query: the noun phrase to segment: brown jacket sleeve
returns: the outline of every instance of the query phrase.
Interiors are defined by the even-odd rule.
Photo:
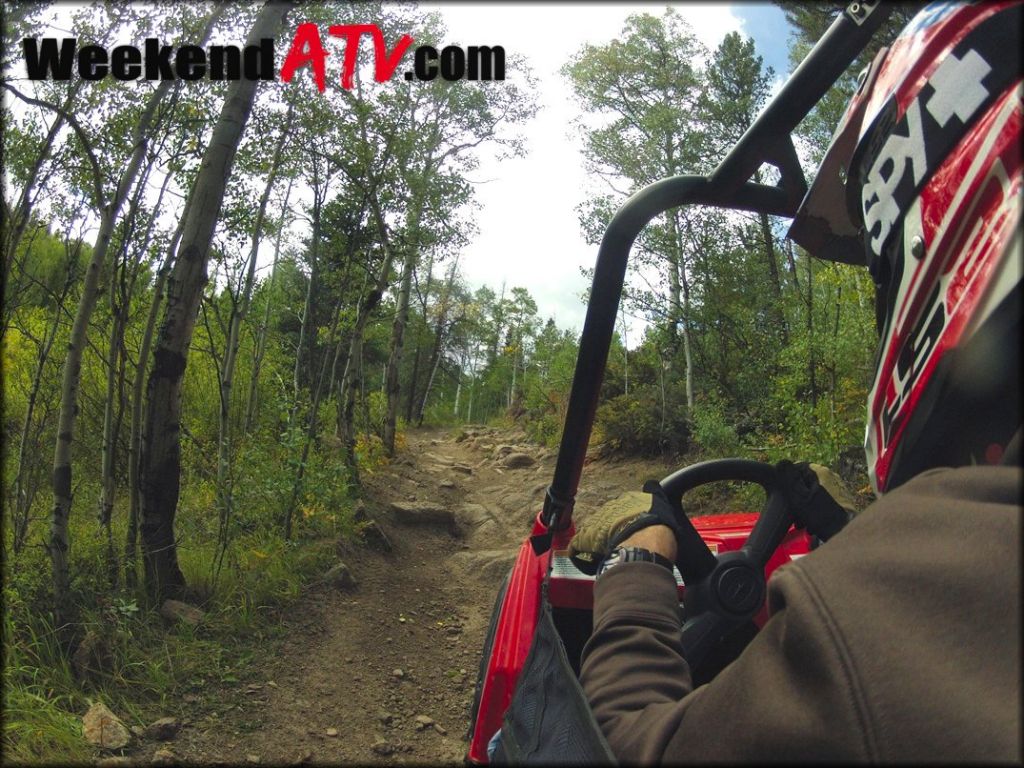
[[[672,578],[662,567],[646,563],[624,563],[598,579],[595,592],[594,632],[584,651],[581,681],[615,755],[625,762],[776,761],[784,762],[857,761],[1021,761],[1020,580],[1021,471],[1015,468],[979,467],[926,473],[874,504],[824,547],[775,573],[768,588],[772,618],[739,658],[709,684],[694,691],[679,643],[680,622]]]

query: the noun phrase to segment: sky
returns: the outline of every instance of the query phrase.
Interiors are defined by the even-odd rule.
[[[528,155],[498,162],[484,155],[479,169],[472,174],[481,208],[475,217],[480,233],[459,257],[462,274],[473,287],[486,284],[499,292],[501,285],[526,287],[536,301],[541,318],[553,317],[560,327],[581,329],[586,308],[579,298],[588,286],[580,267],[592,268],[598,248],[587,244],[581,233],[575,207],[584,200],[588,182],[577,137],[570,126],[579,112],[559,68],[586,42],[603,44],[618,36],[628,15],[645,12],[662,15],[667,3],[629,3],[539,4],[493,3],[421,4],[421,8],[437,8],[444,17],[450,38],[464,44],[497,44],[528,59],[538,84],[539,114],[523,129]],[[686,3],[672,3],[707,49],[713,50],[727,33],[734,31],[753,37],[758,52],[781,79],[788,71],[788,25],[781,10],[768,4]],[[635,342],[643,322],[630,320],[630,347]]]

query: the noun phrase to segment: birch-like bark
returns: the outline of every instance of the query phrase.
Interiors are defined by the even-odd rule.
[[[285,122],[274,150],[266,184],[260,199],[253,227],[252,238],[239,299],[231,314],[227,335],[226,348],[220,383],[220,404],[218,428],[218,453],[216,483],[216,501],[219,518],[219,544],[218,571],[222,556],[228,545],[228,530],[233,511],[233,490],[231,476],[232,435],[230,413],[235,371],[240,340],[240,331],[249,311],[255,276],[258,250],[262,237],[267,205],[276,179],[284,145],[291,125],[294,112],[290,103]]]
[[[318,433],[318,419],[319,405],[324,389],[330,349],[334,342],[338,328],[341,312],[340,300],[338,305],[334,307],[333,315],[328,344],[321,362],[319,373],[312,393],[311,404],[301,456],[293,483],[292,491],[289,503],[285,510],[284,523],[284,538],[288,541],[291,537],[294,512],[303,488],[303,481],[310,448]]]
[[[681,297],[682,293],[680,279],[683,257],[681,251],[677,222],[674,213],[667,216],[671,244],[668,255],[669,296],[668,306],[669,310],[668,330],[670,343],[674,348],[678,335],[680,321],[685,325],[685,318],[680,317]]]
[[[64,308],[64,302],[77,276],[73,268],[69,268],[63,288],[55,303],[57,308],[52,325],[45,334],[39,347],[31,388],[28,394],[25,415],[19,441],[17,467],[13,485],[14,492],[13,517],[13,551],[17,555],[24,546],[30,520],[31,507],[35,497],[37,486],[33,481],[30,488],[26,488],[26,476],[28,472],[29,450],[29,441],[44,370],[54,343],[58,335]],[[77,240],[69,261],[70,266],[77,264],[82,242]]]
[[[310,274],[306,292],[293,373],[293,400],[288,422],[289,428],[294,425],[299,406],[302,364],[307,338],[310,332],[308,326],[312,319],[314,298],[319,277],[319,246],[321,222],[321,210],[326,190],[326,183],[321,185],[319,177],[319,168],[315,160],[313,166],[313,186],[312,225],[310,249]],[[313,365],[312,352],[313,343],[310,352],[308,369],[311,375]]]
[[[4,241],[5,255],[3,285],[9,286],[10,275],[16,252],[27,225],[31,218],[31,212],[34,201],[32,195],[38,181],[43,164],[49,156],[56,138],[67,122],[63,114],[57,113],[30,171],[15,208],[9,212],[9,216],[4,226]],[[85,79],[78,79],[72,87],[64,101],[62,111],[69,111]]]
[[[148,378],[145,426],[141,459],[142,517],[140,526],[147,593],[157,602],[181,595],[186,582],[178,564],[174,528],[174,521],[180,490],[181,387],[203,290],[208,278],[207,267],[212,238],[237,150],[255,98],[258,81],[242,79],[231,84],[191,193],[189,210],[184,225],[181,246],[171,274],[164,318],[153,356],[153,366]],[[263,6],[248,36],[246,45],[258,45],[262,38],[276,38],[293,2],[272,0]]]
[[[126,307],[117,308],[116,285],[116,275],[111,278],[110,295],[112,315],[107,354],[106,396],[104,406],[103,429],[101,441],[101,486],[98,515],[100,526],[106,541],[106,565],[112,588],[116,586],[118,569],[111,526],[116,486],[114,474],[115,450],[115,412],[119,404],[123,411],[123,402],[115,404],[118,391],[124,388],[118,386],[118,373],[123,383],[123,370],[120,366]]]
[[[420,366],[422,359],[422,351],[419,337],[417,338],[406,401],[405,418],[407,424],[412,424],[416,407],[418,402],[417,400]],[[425,290],[421,293],[417,290],[419,296],[423,321],[426,323],[428,304],[433,283],[433,256],[431,255],[428,260],[426,272]]]
[[[366,294],[360,305],[350,338],[350,345],[346,364],[339,386],[339,403],[343,403],[339,417],[336,431],[341,438],[346,449],[346,460],[351,470],[357,471],[354,449],[356,440],[354,420],[355,386],[352,375],[354,361],[361,358],[363,336],[372,312],[379,304],[387,287],[394,258],[394,251],[392,247],[388,229],[377,196],[376,186],[369,190],[367,198],[378,230],[384,257],[372,289]]]
[[[82,293],[73,324],[63,371],[57,437],[54,453],[53,486],[54,501],[47,547],[50,554],[53,578],[55,609],[59,627],[70,619],[68,554],[70,546],[68,524],[72,503],[72,445],[77,414],[82,359],[87,340],[88,326],[98,298],[98,285],[101,268],[105,261],[119,212],[135,180],[146,154],[157,109],[175,81],[167,80],[160,83],[147,101],[133,134],[134,149],[120,177],[112,199],[104,207],[101,197],[99,173],[96,173],[96,205],[101,213],[100,227],[85,276]],[[85,136],[76,126],[76,130],[94,170],[98,165],[93,150]],[[212,28],[213,20],[223,9],[217,9],[211,18],[207,32]],[[75,124],[65,115],[69,123]]]
[[[782,293],[781,282],[769,216],[765,213],[760,213],[758,217],[764,249],[763,253],[765,258],[771,294],[771,314],[781,336],[781,342],[783,346],[788,345],[789,333],[788,325],[782,307]],[[755,183],[762,184],[762,175],[759,169],[753,176]]]
[[[434,359],[429,377],[417,412],[416,423],[417,427],[421,426],[424,418],[424,413],[427,401],[435,379],[440,360],[440,355],[436,355]]]
[[[678,259],[673,269],[674,275],[673,279],[674,291],[681,291],[682,297],[682,305],[678,304],[680,294],[676,292],[673,307],[682,306],[681,319],[685,372],[685,389],[687,401],[687,411],[691,418],[695,405],[693,382],[693,371],[692,342],[690,326],[690,299],[689,282],[686,275],[685,264],[683,257],[682,233],[677,217],[679,211],[674,211],[668,217],[672,241],[679,255]],[[692,230],[689,235],[693,241]]]
[[[393,324],[385,384],[385,392],[387,400],[387,413],[384,426],[383,445],[385,454],[390,457],[394,455],[400,392],[400,372],[403,355],[405,332],[408,320],[412,278],[418,252],[416,246],[419,221],[424,201],[419,193],[408,223],[409,236],[402,268],[402,275],[398,297],[398,303]],[[428,176],[429,164],[423,175]]]
[[[416,420],[417,426],[422,424],[427,400],[433,385],[440,360],[443,346],[450,300],[458,263],[456,259],[451,268],[440,298],[440,305],[434,331],[434,340],[428,364],[430,372],[426,386],[416,408]]]
[[[171,86],[171,81],[164,81],[157,88],[148,101],[134,133],[135,148],[120,179],[112,200],[101,208],[101,222],[90,262],[86,270],[82,293],[73,323],[63,370],[58,426],[53,465],[53,505],[48,545],[53,575],[54,599],[59,625],[70,619],[68,553],[69,549],[68,524],[72,503],[72,445],[78,408],[77,402],[80,383],[82,359],[87,340],[88,326],[97,302],[99,277],[110,244],[118,214],[136,177],[146,152],[152,121],[158,106]],[[88,155],[95,155],[82,136],[83,144]]]
[[[384,426],[383,445],[385,454],[390,457],[394,456],[397,427],[397,415],[400,393],[400,370],[403,356],[405,328],[408,320],[409,300],[411,290],[412,272],[415,267],[416,249],[409,243],[403,263],[402,274],[395,317],[393,322],[385,380],[385,393],[387,400],[386,417]]]
[[[117,587],[119,569],[111,525],[115,501],[116,485],[115,471],[117,446],[125,410],[124,396],[126,357],[124,346],[124,336],[128,321],[129,306],[138,269],[129,277],[129,244],[148,178],[153,166],[151,159],[138,183],[122,228],[121,249],[123,255],[119,279],[116,258],[110,285],[111,328],[108,346],[107,376],[101,449],[101,490],[99,502],[99,520],[107,545],[107,567],[111,585]],[[172,176],[166,173],[145,232],[132,260],[136,265],[148,247],[157,214],[162,208],[162,201]],[[121,288],[120,303],[117,288]]]
[[[273,291],[276,279],[282,239],[291,191],[294,180],[290,178],[282,207],[281,221],[275,241],[275,245],[267,294],[262,320],[258,330],[257,339],[255,347],[248,399],[246,408],[243,432],[247,435],[251,432],[256,416],[258,404],[258,383],[265,351],[269,325]]]
[[[124,561],[125,583],[131,589],[136,585],[136,571],[138,528],[142,507],[140,476],[141,444],[144,412],[143,405],[144,384],[146,377],[147,365],[167,279],[173,266],[177,249],[189,211],[189,201],[187,201],[179,223],[168,247],[167,254],[157,273],[153,289],[153,298],[147,317],[134,374],[129,444],[129,515],[125,543]]]
[[[693,384],[694,376],[694,365],[692,353],[692,341],[689,317],[690,313],[690,295],[689,282],[684,273],[681,277],[681,283],[683,291],[683,306],[682,335],[684,354],[685,376],[685,391],[687,402],[687,414],[692,414],[695,407],[694,388]]]

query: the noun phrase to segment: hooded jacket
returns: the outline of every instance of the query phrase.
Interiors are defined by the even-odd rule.
[[[681,617],[673,576],[660,565],[641,562],[621,564],[596,579],[593,634],[583,651],[581,681],[597,720],[619,760],[626,763],[871,761],[876,762],[1021,762],[1021,469],[1016,467],[968,467],[927,471],[879,499],[821,548],[776,570],[768,584],[769,620],[737,659],[708,684],[695,689],[680,644]]]

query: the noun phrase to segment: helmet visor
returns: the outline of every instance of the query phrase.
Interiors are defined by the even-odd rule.
[[[867,259],[859,224],[851,216],[847,204],[846,186],[852,157],[858,143],[871,92],[888,48],[882,48],[862,76],[857,90],[826,152],[814,181],[805,196],[794,218],[787,236],[814,256],[826,260],[867,266]]]

